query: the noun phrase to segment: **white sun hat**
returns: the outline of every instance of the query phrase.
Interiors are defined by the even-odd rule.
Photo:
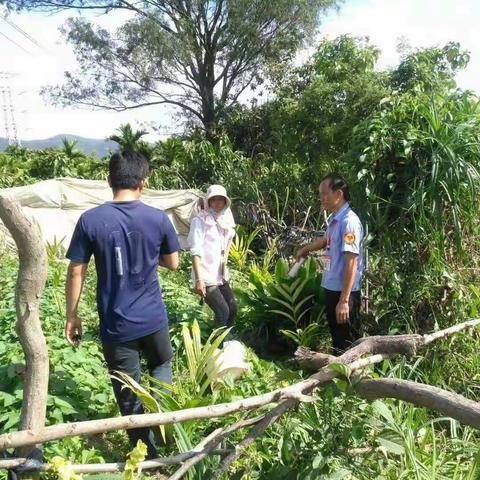
[[[211,185],[207,190],[205,198],[205,208],[208,209],[208,202],[210,198],[217,196],[221,196],[225,198],[226,200],[226,208],[230,208],[231,204],[231,200],[228,196],[225,188],[221,185]]]

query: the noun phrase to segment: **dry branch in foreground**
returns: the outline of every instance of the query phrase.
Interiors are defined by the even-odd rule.
[[[414,355],[420,347],[464,330],[472,329],[480,324],[480,319],[468,321],[429,335],[404,335],[393,337],[373,337],[360,341],[342,356],[336,357],[304,351],[316,362],[319,357],[326,364],[321,370],[300,382],[275,391],[234,402],[165,413],[147,414],[52,426],[35,431],[17,432],[0,436],[0,449],[46,441],[76,435],[98,433],[116,429],[167,424],[188,420],[220,417],[239,411],[247,411],[276,402],[276,407],[256,419],[240,421],[228,427],[218,429],[196,447],[203,447],[188,458],[182,457],[183,466],[172,476],[170,480],[179,480],[195,464],[209,454],[214,454],[219,443],[234,430],[255,424],[235,450],[227,454],[219,466],[215,478],[219,479],[250,444],[287,411],[302,402],[314,400],[309,394],[318,386],[329,382],[340,374],[327,366],[333,362],[346,364],[352,372],[357,372],[397,354]],[[445,391],[436,387],[398,380],[376,380],[364,379],[355,384],[357,394],[368,399],[379,398],[397,398],[419,406],[432,408],[471,426],[480,428],[480,405],[460,395]],[[98,470],[88,469],[91,473]]]
[[[338,357],[324,353],[316,352],[304,347],[299,347],[295,353],[295,358],[303,367],[313,371],[316,371],[331,363],[342,363],[347,364],[357,359],[366,354],[372,355],[386,353],[390,355],[404,355],[408,357],[414,356],[420,348],[426,346],[434,341],[446,338],[461,331],[473,329],[480,324],[480,319],[474,319],[469,321],[458,324],[431,334],[421,335],[416,334],[406,335],[378,336],[366,337],[359,340],[353,344],[351,348],[342,355]]]
[[[382,398],[393,398],[414,404],[420,407],[426,407],[436,411],[444,415],[455,419],[465,425],[480,429],[480,403],[468,399],[459,394],[447,391],[434,386],[422,384],[415,382],[406,380],[391,378],[383,379],[362,379],[354,388],[357,394],[362,397],[371,400]]]

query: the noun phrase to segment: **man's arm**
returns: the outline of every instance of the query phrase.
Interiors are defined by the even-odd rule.
[[[345,266],[342,291],[336,309],[336,320],[339,325],[347,322],[349,318],[349,299],[355,280],[357,269],[357,263],[358,255],[351,252],[344,252]]]
[[[170,270],[177,270],[179,265],[179,255],[178,251],[168,254],[161,254],[160,256],[159,265]]]
[[[71,261],[68,267],[67,274],[65,296],[66,294],[66,313],[65,336],[68,342],[72,345],[77,345],[82,333],[82,326],[81,319],[78,317],[77,312],[78,306],[82,291],[88,263],[80,263]]]
[[[312,251],[320,250],[325,248],[327,244],[327,240],[326,236],[323,236],[314,241],[313,242],[302,247],[297,254],[297,259],[308,256]]]

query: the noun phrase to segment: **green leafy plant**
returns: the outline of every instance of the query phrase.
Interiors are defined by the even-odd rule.
[[[267,275],[256,265],[250,269],[249,281],[251,288],[245,292],[236,290],[244,305],[252,309],[252,328],[261,333],[255,335],[259,336],[264,334],[267,339],[281,332],[288,338],[296,342],[306,342],[306,346],[313,346],[318,337],[319,329],[318,324],[324,313],[323,305],[324,303],[323,292],[320,287],[321,279],[321,274],[318,272],[313,258],[309,258],[300,269],[295,279],[288,277],[289,264],[283,259],[279,259],[275,265],[275,271],[273,275]]]
[[[321,338],[322,331],[318,323],[313,323],[303,328],[297,328],[296,330],[286,329],[281,329],[280,332],[288,338],[292,340],[296,345],[312,348],[317,347],[320,336]]]
[[[82,480],[82,475],[77,474],[72,470],[71,466],[71,462],[61,457],[57,456],[53,457],[50,463],[51,473],[56,479],[61,480]]]
[[[124,480],[135,480],[140,478],[141,470],[140,463],[146,458],[147,452],[147,448],[145,444],[140,440],[138,440],[137,444],[131,452],[129,452],[124,471]]]
[[[254,255],[254,252],[250,248],[251,244],[264,227],[260,226],[249,232],[247,232],[244,227],[240,226],[236,228],[236,235],[231,245],[229,255],[235,266],[240,270],[245,270],[249,256]]]
[[[221,352],[217,349],[229,333],[231,329],[222,327],[213,331],[204,344],[202,344],[200,329],[198,322],[194,320],[190,327],[184,323],[182,330],[189,374],[192,385],[195,385],[198,395],[202,396],[205,392],[215,381],[220,366],[215,364]]]

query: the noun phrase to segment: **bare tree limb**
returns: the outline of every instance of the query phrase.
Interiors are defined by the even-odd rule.
[[[447,391],[434,386],[422,384],[406,380],[391,378],[383,379],[365,379],[356,384],[354,388],[357,393],[362,397],[371,400],[379,398],[392,398],[405,401],[420,407],[427,407],[459,421],[464,424],[480,430],[480,403],[468,399],[459,394]]]
[[[139,464],[141,470],[145,470],[159,468],[160,466],[173,465],[184,462],[194,457],[203,453],[203,450],[197,450],[193,450],[168,457],[161,457],[154,459],[144,461]],[[82,474],[87,473],[109,473],[120,472],[124,470],[126,462],[119,462],[117,463],[89,464],[71,464],[71,471]],[[17,467],[25,463],[28,458],[11,458],[13,459],[0,460],[0,469],[9,469]],[[213,450],[209,451],[209,455],[225,456],[232,452],[230,449],[225,450]],[[45,472],[51,470],[51,467],[47,462],[38,468],[39,471]]]
[[[210,455],[219,444],[230,434],[237,430],[254,424],[263,421],[264,416],[261,416],[250,419],[242,419],[229,426],[217,429],[213,433],[206,437],[202,443],[202,452],[186,461],[175,473],[168,478],[168,480],[179,480],[194,466],[204,459],[208,455]]]
[[[263,394],[233,402],[189,409],[173,412],[146,414],[56,425],[35,430],[23,431],[0,435],[0,450],[73,436],[98,433],[114,430],[170,424],[189,420],[221,417],[239,411],[246,411],[283,400],[302,401],[312,401],[307,395],[318,386],[329,382],[339,375],[327,366],[307,379],[287,387]],[[415,345],[419,344],[418,337],[423,338],[426,344],[480,324],[480,318],[460,324],[440,332],[422,337],[418,336],[398,336],[399,341],[411,342]],[[388,353],[380,353],[353,361],[347,364],[352,371],[358,371],[392,356]],[[383,344],[381,351],[386,343],[381,341],[381,337],[373,337],[370,347],[374,349]],[[368,344],[366,340],[356,347],[364,353],[362,343]],[[341,361],[342,357],[337,357],[336,362]],[[402,349],[395,347],[396,353]]]
[[[208,455],[215,455],[224,456],[232,453],[232,449],[216,449],[216,446],[230,434],[239,429],[248,427],[261,421],[265,417],[262,415],[249,419],[242,419],[229,426],[216,429],[190,451],[167,457],[161,457],[154,459],[140,462],[139,467],[143,470],[153,469],[167,465],[172,465],[180,463],[185,463],[171,478],[180,478],[192,467]],[[81,473],[105,473],[120,472],[124,470],[126,462],[119,462],[117,463],[95,464],[72,464],[70,468],[72,472]],[[0,469],[7,468],[15,468],[25,463],[28,458],[11,458],[13,459],[0,460]],[[40,471],[49,471],[52,467],[48,464],[43,464],[37,469]]]
[[[218,468],[212,480],[219,480],[231,465],[245,450],[250,444],[254,442],[257,437],[263,434],[268,427],[279,419],[285,412],[294,407],[297,403],[297,401],[293,399],[289,399],[284,401],[265,415],[264,419],[251,429],[247,435],[236,448],[234,452],[225,457]]]
[[[127,416],[54,425],[36,430],[14,432],[0,435],[0,451],[6,449],[80,435],[89,435],[108,431],[170,424],[190,420],[222,417],[240,411],[246,411],[277,402],[283,399],[308,392],[320,384],[329,382],[339,374],[331,370],[326,370],[314,374],[310,378],[296,384],[270,392],[232,402],[202,407],[191,408],[173,412],[153,413]],[[389,355],[377,355],[367,358],[358,360],[350,365],[353,370],[362,369],[386,359]]]
[[[359,358],[365,354],[378,354],[387,353],[391,355],[402,355],[411,356],[415,355],[419,348],[426,346],[434,341],[446,338],[456,333],[474,328],[480,325],[480,319],[473,319],[431,334],[421,335],[414,334],[410,335],[380,336],[375,336],[363,338],[354,343],[352,347],[339,357],[322,353],[312,351],[304,347],[299,347],[295,353],[296,359],[300,362],[302,366],[315,371],[331,363],[349,363]]]
[[[223,428],[218,428],[205,438],[198,444],[197,449],[201,450],[201,453],[198,454],[185,461],[183,465],[172,475],[170,476],[168,480],[180,480],[187,471],[201,461],[209,454],[207,450],[215,448],[222,439]]]
[[[224,456],[230,454],[231,450],[218,449],[214,448],[225,438],[236,430],[254,425],[264,419],[264,414],[250,419],[242,419],[229,426],[217,429],[204,439],[195,447],[192,450],[169,457],[161,457],[145,461],[139,464],[142,470],[154,469],[161,466],[170,465],[186,462],[200,456],[199,461],[200,461],[207,455],[215,455]],[[118,462],[116,463],[90,464],[71,464],[71,471],[82,474],[87,473],[105,473],[120,472],[124,470],[126,462]],[[26,462],[28,458],[9,458],[11,459],[0,460],[0,469],[8,469],[18,467]],[[52,467],[46,463],[38,467],[38,471],[49,471]],[[190,467],[199,462],[194,462]]]

